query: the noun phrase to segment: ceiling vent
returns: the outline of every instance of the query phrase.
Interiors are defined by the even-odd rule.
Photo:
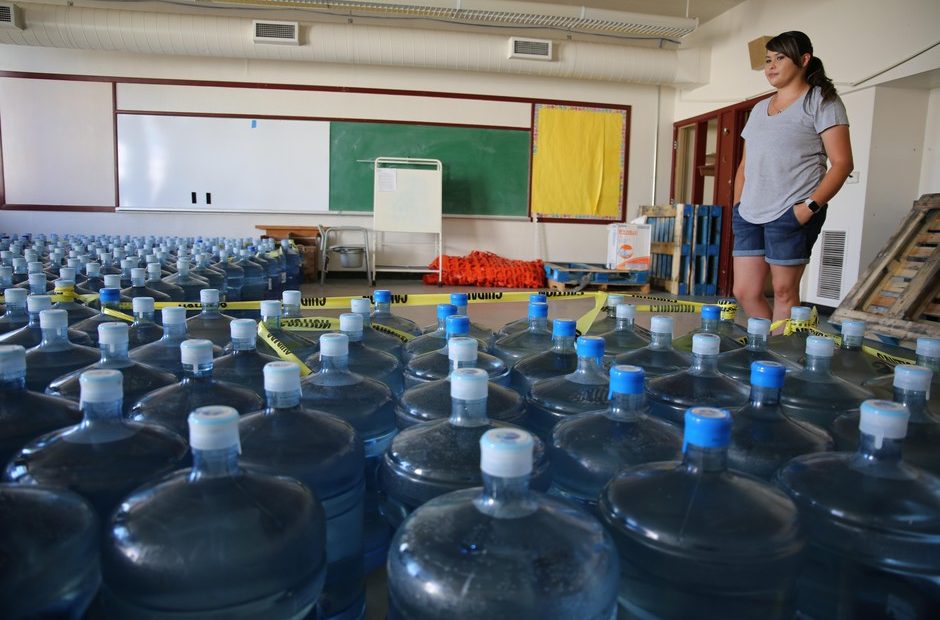
[[[0,3],[0,27],[13,27],[21,30],[25,29],[25,23],[23,19],[22,10],[17,6],[11,3]]]
[[[253,41],[256,43],[271,44],[294,45],[299,45],[299,26],[298,22],[289,22],[258,20],[253,20]]]
[[[549,40],[545,40],[514,37],[510,37],[509,44],[509,58],[514,58],[549,61],[553,60],[553,43]]]

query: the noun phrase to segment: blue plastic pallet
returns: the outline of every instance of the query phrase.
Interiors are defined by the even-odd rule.
[[[562,284],[580,283],[587,277],[587,284],[592,285],[604,284],[611,285],[644,285],[649,282],[650,272],[646,270],[642,271],[621,271],[609,270],[603,265],[583,263],[545,263],[544,268],[547,279]]]

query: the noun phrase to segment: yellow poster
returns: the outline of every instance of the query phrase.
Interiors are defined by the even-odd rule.
[[[550,105],[537,105],[535,113],[535,134],[533,141],[531,214],[541,218],[588,219],[620,221],[623,213],[626,146],[627,110]]]

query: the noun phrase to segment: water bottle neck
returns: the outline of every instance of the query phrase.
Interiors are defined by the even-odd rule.
[[[101,352],[101,364],[110,364],[130,361],[129,356],[129,346],[127,342],[122,343],[99,344]]]
[[[372,322],[370,314],[367,312],[363,313],[359,313],[362,317],[363,329],[364,330],[370,327]],[[443,330],[443,322],[442,320],[438,322]]]
[[[281,317],[278,315],[271,315],[267,316],[263,316],[262,320],[265,326],[269,329],[281,329]]]
[[[26,389],[26,385],[25,372],[23,374],[17,377],[9,377],[4,380],[0,380],[0,392],[21,391]]]
[[[185,323],[163,323],[163,339],[177,339],[186,336],[186,327]]]
[[[588,356],[578,356],[577,361],[577,365],[574,374],[579,375],[591,375],[599,373],[603,375],[604,373],[601,363],[601,359]]]
[[[646,398],[644,393],[631,394],[614,392],[611,397],[609,407],[607,411],[607,417],[614,420],[626,422],[636,421],[642,417],[646,402]]]
[[[68,335],[68,327],[66,326],[55,328],[41,328],[42,337],[40,346],[45,348],[50,347],[54,347],[65,346],[69,344]]]
[[[451,373],[455,370],[461,368],[477,368],[477,358],[475,358],[471,360],[458,360],[450,359],[449,362],[450,362],[449,367]]]
[[[700,333],[710,333],[717,334],[719,330],[719,319],[707,319],[703,318],[701,321]]]
[[[220,306],[218,302],[213,303],[206,303],[202,304],[202,308],[201,315],[207,315],[218,316],[220,313]]]
[[[461,316],[468,316],[468,306],[456,306],[456,313],[454,314]]]
[[[268,408],[274,412],[280,412],[292,409],[299,408],[301,400],[301,389],[288,391],[265,391]]]
[[[706,374],[717,374],[718,355],[705,355],[693,353],[691,359],[690,371],[695,374],[703,375]]]
[[[905,405],[908,409],[910,414],[910,423],[925,422],[930,420],[927,411],[928,396],[927,392],[904,389],[905,388],[893,387],[893,400],[898,403]]]
[[[649,348],[653,350],[672,350],[672,342],[673,338],[671,333],[667,333],[651,332],[651,341]]]
[[[823,375],[827,375],[831,374],[831,357],[817,356],[807,355],[804,367],[806,371],[817,374]]]
[[[547,318],[543,317],[534,317],[529,318],[529,322],[528,331],[546,331],[548,328],[548,323]]]
[[[720,472],[727,469],[727,448],[705,448],[693,445],[686,445],[683,463],[686,467],[697,472]]]
[[[283,318],[302,318],[302,311],[300,305],[282,305]]]
[[[350,343],[355,342],[361,342],[363,338],[363,333],[360,329],[356,331],[342,331],[342,333],[346,335]]]
[[[320,358],[320,373],[344,373],[348,372],[349,366],[349,356],[347,355],[326,356],[321,353]]]
[[[474,503],[477,509],[484,514],[494,518],[519,518],[531,514],[537,510],[537,503],[529,492],[530,475],[506,478],[483,473],[483,491],[476,499]]]
[[[375,314],[384,314],[388,315],[391,314],[391,302],[375,302]]]
[[[4,313],[4,317],[15,319],[23,319],[28,317],[28,313],[25,306],[7,303],[6,308]]]
[[[768,336],[761,334],[748,333],[747,340],[747,350],[763,352],[768,350]]]
[[[256,349],[256,338],[252,337],[253,338],[248,338],[240,339],[242,338],[232,339],[233,352],[237,352],[252,351]]]
[[[859,445],[857,455],[866,461],[886,463],[896,462],[901,460],[902,445],[903,439],[897,439],[881,438],[880,443],[876,436],[861,432]]]
[[[863,343],[863,336],[843,336],[842,341],[840,347],[842,350],[859,351],[861,350]]]
[[[936,376],[940,371],[940,357],[929,357],[925,355],[915,355],[916,365],[925,367],[931,369]]]
[[[209,362],[204,364],[195,365],[184,363],[182,365],[183,373],[184,377],[199,380],[211,379],[213,371],[213,362]]]
[[[123,402],[120,398],[109,402],[97,402],[93,403],[83,402],[81,408],[83,414],[82,427],[86,427],[92,424],[107,423],[120,423],[122,420],[122,410]]]
[[[617,318],[615,326],[616,331],[634,331],[635,323],[634,318]]]
[[[156,323],[155,322],[155,312],[135,312],[134,315],[135,320],[133,325],[152,324]]]
[[[451,416],[449,420],[451,425],[461,427],[476,427],[488,425],[489,421],[486,410],[486,397],[476,400],[465,400],[456,398],[452,398]]]
[[[189,476],[190,481],[209,478],[233,477],[239,474],[238,458],[239,450],[236,446],[218,450],[206,450],[196,449],[192,450],[193,456],[193,467]]]
[[[559,353],[569,353],[575,351],[575,336],[555,336],[552,341],[552,351]]]

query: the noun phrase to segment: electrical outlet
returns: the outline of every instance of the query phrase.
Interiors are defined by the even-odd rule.
[[[856,170],[853,170],[848,177],[845,182],[847,184],[858,184],[860,176],[860,172]]]

